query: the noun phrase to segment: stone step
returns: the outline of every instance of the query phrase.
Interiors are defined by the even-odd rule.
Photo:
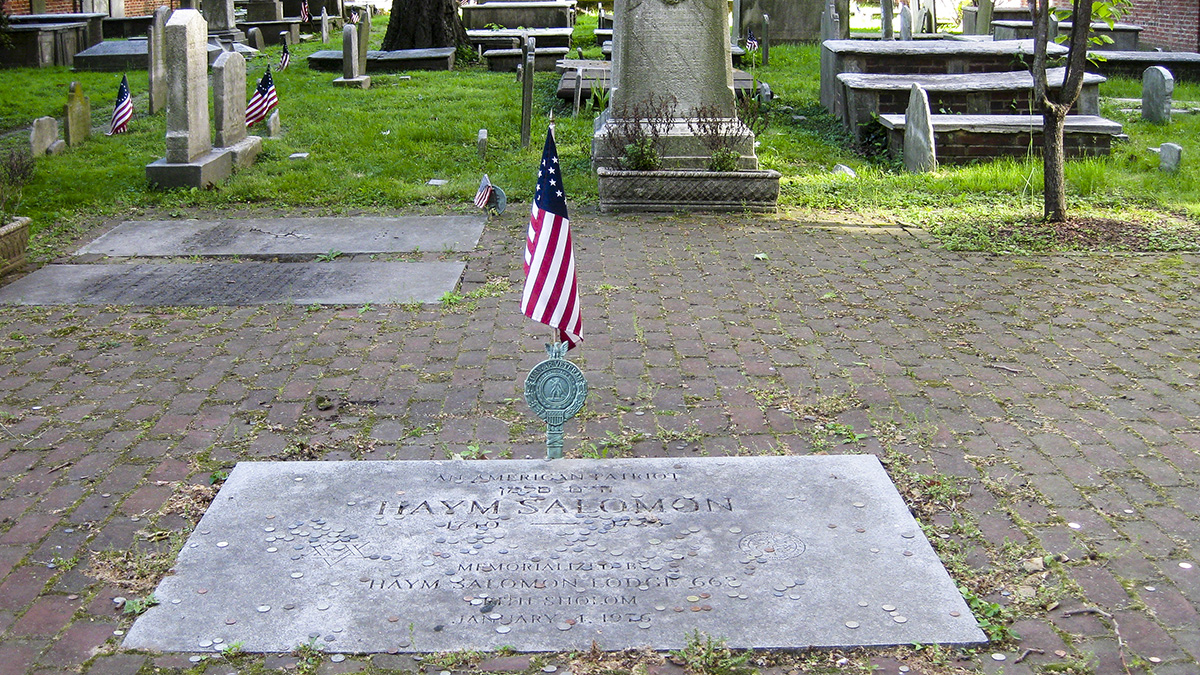
[[[1040,115],[952,115],[936,114],[931,115],[935,136],[937,158],[940,163],[957,164],[1009,156],[1022,156],[1041,153],[1043,120]],[[1123,137],[1121,124],[1098,116],[1086,115],[1069,115],[1066,121],[1064,137],[1064,149],[1067,156],[1105,156],[1110,153],[1113,139]],[[901,154],[906,126],[904,114],[885,114],[878,117],[888,133],[889,153],[896,157]]]

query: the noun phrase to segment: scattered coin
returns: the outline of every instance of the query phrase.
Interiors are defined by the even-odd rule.
[[[267,605],[261,605],[256,608],[258,612],[263,613],[269,612],[271,608]]]
[[[232,618],[226,618],[225,620],[225,624],[228,625],[234,625],[237,623],[237,619],[230,617]]]
[[[892,605],[888,604],[881,605],[881,609],[886,612],[891,612],[896,610],[896,607]]]
[[[343,662],[346,657],[342,654],[335,654],[330,657],[331,662],[338,663]]]
[[[994,661],[998,661],[998,662],[1006,660],[1006,655],[1002,653],[994,653],[990,655]]]
[[[1067,524],[1069,528],[1078,530],[1082,527],[1080,523],[1074,522],[1068,522]]]
[[[907,618],[903,616],[894,616],[893,621],[897,623],[902,624],[907,622]]]
[[[844,623],[846,627],[851,629],[855,629],[859,628],[860,624],[855,621],[848,621]]]
[[[1181,562],[1177,565],[1183,569],[1192,569],[1193,565],[1191,563],[1187,562]]]

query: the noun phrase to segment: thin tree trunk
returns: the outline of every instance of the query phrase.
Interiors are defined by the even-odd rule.
[[[1069,106],[1051,103],[1045,106],[1043,112],[1044,213],[1044,219],[1049,222],[1064,222],[1066,217],[1064,130],[1065,119]]]
[[[467,35],[458,14],[458,3],[454,0],[394,0],[388,26],[382,45],[384,51],[449,47],[455,47],[468,44]]]

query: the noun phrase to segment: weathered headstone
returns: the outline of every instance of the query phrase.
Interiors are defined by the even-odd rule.
[[[362,17],[357,25],[358,33],[358,58],[359,62],[358,69],[360,75],[365,75],[367,71],[367,53],[370,47],[371,29],[371,11],[362,11]]]
[[[227,151],[213,151],[210,125],[207,44],[207,25],[198,10],[176,10],[167,22],[165,30],[165,55],[168,97],[166,127],[166,157],[147,166],[147,176],[150,182],[163,187],[205,187],[224,180],[232,173],[232,157]]]
[[[1174,77],[1167,69],[1161,66],[1152,66],[1144,70],[1142,88],[1142,119],[1157,124],[1170,124],[1174,84]]]
[[[48,154],[56,154],[51,151],[54,145],[61,142],[59,138],[59,122],[53,117],[46,116],[33,120],[30,138],[31,154],[36,157]]]
[[[533,87],[535,72],[536,39],[531,36],[526,39],[524,49],[524,62],[522,70],[522,100],[520,133],[521,147],[526,149],[530,144],[531,138]]]
[[[934,130],[932,124],[930,106],[927,93],[918,84],[913,84],[910,90],[910,97],[905,119],[903,158],[906,170],[913,172],[924,172],[933,170],[937,167]]]
[[[332,82],[336,86],[366,89],[370,88],[370,77],[362,74],[361,63],[359,56],[358,30],[354,25],[350,24],[343,27],[343,75]]]
[[[279,31],[279,44],[291,46],[293,44],[292,35],[291,31]]]
[[[480,129],[477,136],[477,147],[480,160],[486,160],[488,134],[487,129]]]
[[[682,648],[693,630],[723,638],[734,648],[984,643],[986,636],[878,460],[869,454],[844,456],[361,462],[239,462],[154,594],[161,602],[143,613],[128,631],[122,648],[196,652],[198,639],[238,645],[251,652],[285,652],[313,640],[323,651],[349,653],[491,650],[507,644],[519,651],[572,651],[598,644],[605,650]]]
[[[836,60],[832,52],[823,46],[824,41],[840,39],[841,31],[841,18],[837,9],[836,0],[828,0],[821,18],[820,41],[822,45],[820,49],[820,103],[828,110],[833,111],[838,98],[837,93],[838,82],[836,68]]]
[[[762,16],[760,44],[761,56],[761,66],[769,66],[770,40],[770,16],[763,12]]]
[[[894,40],[893,11],[893,0],[881,0],[881,36],[883,40]]]
[[[75,147],[83,143],[91,135],[91,112],[90,99],[83,94],[81,85],[77,82],[71,82],[69,89],[67,102],[64,107],[65,129],[66,144],[70,147]]]
[[[994,0],[978,0],[978,8],[976,16],[976,34],[983,35],[991,34],[992,30],[992,23],[994,11]],[[1049,34],[1056,35],[1056,31]]]
[[[247,135],[245,114],[247,104],[245,59],[238,52],[227,52],[220,55],[215,62],[212,69],[215,132],[215,145],[231,150],[234,168],[243,168],[252,164],[261,149],[261,138]]]
[[[249,46],[257,50],[262,51],[265,47],[265,40],[259,27],[250,27],[247,31],[247,41]]]
[[[160,6],[154,10],[152,22],[148,35],[148,108],[150,114],[155,114],[166,107],[167,92],[165,56],[165,30],[166,24],[171,14],[171,9],[166,6]]]
[[[913,19],[911,10],[907,4],[901,6],[900,13],[900,39],[904,41],[911,41],[913,38]]]
[[[256,22],[279,21],[285,20],[283,4],[280,0],[250,0],[246,5],[246,18],[248,22]]]
[[[583,77],[583,72],[582,68],[577,68],[575,72],[574,87],[573,114],[577,116],[579,114],[581,106]]]
[[[201,5],[205,19],[208,25],[209,35],[221,39],[227,39],[239,42],[244,41],[245,37],[244,33],[237,28],[234,7],[234,0],[204,0]]]
[[[1162,144],[1159,149],[1160,165],[1160,170],[1166,172],[1173,172],[1177,171],[1180,165],[1182,156],[1182,147],[1177,144],[1168,142]]]
[[[321,12],[320,23],[321,37],[322,43],[328,44],[329,40],[330,20],[325,7],[323,5]]]
[[[267,119],[268,133],[270,137],[275,138],[282,136],[281,120],[280,118],[278,109],[275,109]]]

